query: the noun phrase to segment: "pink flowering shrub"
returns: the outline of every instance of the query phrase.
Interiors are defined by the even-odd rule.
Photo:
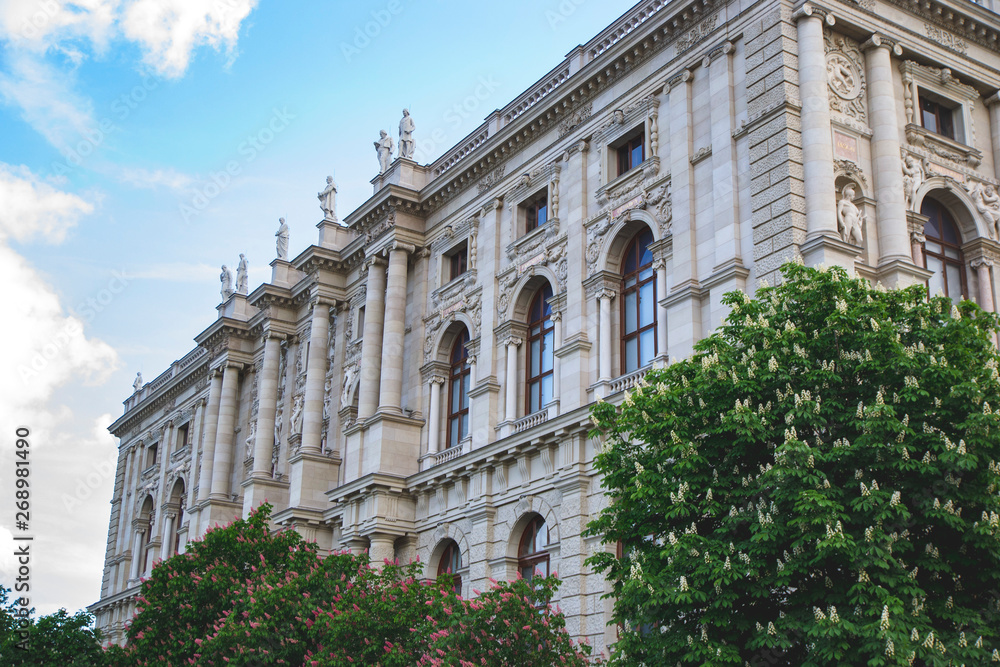
[[[336,554],[321,559],[315,546],[291,531],[270,534],[267,526],[270,507],[266,504],[246,519],[208,533],[202,541],[189,544],[188,552],[158,564],[143,587],[141,609],[129,629],[127,647],[108,651],[109,665],[210,665],[396,666],[587,665],[590,646],[574,644],[565,629],[565,618],[546,604],[559,584],[555,578],[498,583],[471,601],[455,595],[448,581],[423,582],[421,563],[386,563],[380,568],[372,568],[366,555]]]

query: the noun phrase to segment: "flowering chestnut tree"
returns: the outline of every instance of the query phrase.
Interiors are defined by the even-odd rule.
[[[367,665],[384,667],[423,666],[507,665],[584,667],[591,647],[575,645],[566,631],[564,617],[546,605],[558,585],[554,578],[501,583],[470,601],[455,595],[448,577],[439,582],[421,581],[422,564],[370,566],[367,555],[335,554],[322,559],[314,546],[292,531],[268,532],[269,505],[264,505],[247,519],[207,533],[203,541],[190,543],[187,552],[158,564],[142,587],[141,609],[129,628],[127,647],[108,650],[109,665],[262,665],[333,667]]]
[[[693,358],[650,373],[620,406],[599,402],[592,414],[605,445],[596,460],[611,500],[587,531],[622,549],[593,556],[589,562],[614,584],[615,616],[622,629],[610,663],[621,665],[914,665],[935,667],[1000,663],[1000,381],[994,337],[998,320],[969,301],[955,304],[943,297],[929,299],[920,285],[895,292],[873,287],[839,268],[816,270],[789,263],[781,285],[759,289],[754,300],[735,292],[724,297],[732,312],[718,332],[698,343]]]

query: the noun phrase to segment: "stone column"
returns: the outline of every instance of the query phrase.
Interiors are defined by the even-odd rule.
[[[220,396],[219,415],[211,479],[211,498],[230,501],[230,480],[232,472],[234,433],[236,418],[238,385],[241,365],[228,361],[224,366]]]
[[[879,248],[879,269],[897,262],[912,263],[912,258],[906,212],[900,156],[900,132],[897,115],[895,91],[892,72],[891,53],[902,54],[899,46],[887,41],[878,35],[874,35],[861,46],[866,53],[866,66],[870,120],[873,132],[871,144]]]
[[[598,293],[599,311],[599,382],[609,382],[612,378],[612,364],[611,305],[612,299],[616,296],[611,290],[603,289]]]
[[[198,497],[199,502],[207,499],[210,494],[212,482],[215,451],[215,443],[218,430],[222,382],[222,373],[217,369],[210,372],[210,388],[207,407],[205,413],[206,426],[203,441],[204,445],[198,486],[199,490]]]
[[[801,118],[801,134],[807,232],[807,241],[823,236],[839,237],[837,224],[832,142],[827,70],[823,36],[823,17],[812,7],[806,4],[793,16],[797,19],[798,65],[799,92],[802,105]],[[869,80],[869,90],[874,87]]]
[[[206,401],[203,397],[195,405],[195,409],[189,433],[191,444],[191,464],[187,478],[187,491],[186,506],[189,518],[188,523],[189,527],[187,540],[194,539],[197,524],[192,515],[192,509],[196,502],[195,490],[199,449],[200,433],[204,419]]]
[[[562,312],[552,312],[551,317],[553,324],[553,399],[549,406],[554,407],[560,405],[561,387],[561,357],[554,352],[562,345]],[[556,413],[550,413],[550,416],[555,416]]]
[[[1000,178],[1000,90],[984,100],[989,109],[991,143],[994,165],[994,170],[997,178]]]
[[[518,347],[522,344],[522,339],[511,337],[506,343],[506,370],[505,381],[506,389],[505,412],[505,421],[512,422],[516,419],[517,383],[517,365]]]
[[[381,380],[379,398],[379,410],[400,414],[403,372],[403,354],[405,325],[407,269],[408,253],[416,249],[412,246],[398,242],[394,242],[389,253],[388,277],[386,282],[384,328],[381,353]]]
[[[259,393],[259,402],[257,418],[257,427],[254,445],[254,457],[252,477],[256,479],[271,479],[271,460],[274,441],[274,432],[277,402],[278,376],[280,357],[280,341],[285,336],[272,332],[266,332],[264,336],[264,352],[258,389]]]
[[[662,356],[665,361],[668,357],[667,353],[668,349],[668,319],[667,308],[662,305],[662,300],[667,293],[667,281],[666,264],[663,259],[658,259],[654,261],[654,268],[656,279],[657,311],[657,324],[656,328],[657,344],[657,356]]]
[[[167,511],[164,516],[162,537],[161,538],[161,559],[165,560],[173,555],[172,550],[173,544],[172,535],[175,529],[176,513],[171,511]]]
[[[439,451],[440,429],[440,398],[441,386],[445,381],[443,377],[435,376],[430,379],[430,395],[428,429],[428,454],[435,454]]]
[[[368,270],[368,278],[366,289],[365,318],[362,335],[363,335],[359,390],[358,421],[362,422],[374,414],[377,406],[381,373],[382,344],[386,285],[385,262],[379,258],[373,257],[367,260]]]
[[[322,434],[323,408],[327,367],[327,359],[330,305],[318,300],[313,307],[303,406],[302,437],[301,451],[308,453],[319,453]]]
[[[133,548],[130,580],[135,580],[139,578],[141,574],[140,568],[143,557],[142,551],[143,537],[147,528],[141,527],[134,527]]]
[[[991,269],[995,263],[991,260],[986,258],[979,258],[971,262],[971,267],[977,271],[978,279],[978,299],[980,307],[987,312],[994,312],[993,289],[992,290]]]
[[[386,560],[395,561],[395,547],[394,549],[395,536],[381,533],[375,533],[370,536],[370,543],[369,556],[372,566],[380,570],[384,565]]]

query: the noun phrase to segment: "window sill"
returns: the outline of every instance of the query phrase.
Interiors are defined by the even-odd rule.
[[[922,126],[911,123],[905,126],[905,132],[907,140],[910,144],[924,149],[937,156],[974,169],[981,165],[983,154],[977,149],[928,130]]]

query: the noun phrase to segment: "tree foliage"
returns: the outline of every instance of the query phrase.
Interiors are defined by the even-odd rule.
[[[52,614],[36,618],[19,614],[20,605],[16,604],[17,598],[9,598],[9,589],[0,586],[0,664],[16,667],[48,667],[54,665],[69,667],[93,667],[103,664],[103,653],[100,632],[93,628],[93,616],[85,611],[79,611],[71,615],[63,608]]]
[[[203,541],[190,543],[188,552],[158,564],[142,588],[141,609],[129,628],[127,647],[109,650],[110,665],[307,665],[316,666],[377,665],[383,667],[422,665],[585,665],[589,647],[572,644],[562,614],[535,604],[550,599],[558,582],[552,578],[499,584],[471,601],[455,595],[449,581],[421,582],[422,565],[388,563],[377,569],[370,566],[367,555],[335,554],[322,559],[314,546],[292,531],[271,534],[268,529],[269,505],[265,505],[246,519],[207,533]]]
[[[625,665],[984,665],[1000,661],[1000,407],[1000,378],[993,338],[997,319],[968,301],[955,305],[944,297],[928,300],[921,286],[891,292],[848,277],[843,269],[817,270],[789,264],[782,285],[759,289],[754,299],[732,292],[724,300],[733,309],[723,328],[697,345],[693,358],[652,373],[618,406],[599,402],[592,414],[606,445],[595,461],[610,495],[609,504],[587,531],[622,545],[622,558],[602,552],[589,560],[614,583],[615,615],[624,628],[611,663]]]

